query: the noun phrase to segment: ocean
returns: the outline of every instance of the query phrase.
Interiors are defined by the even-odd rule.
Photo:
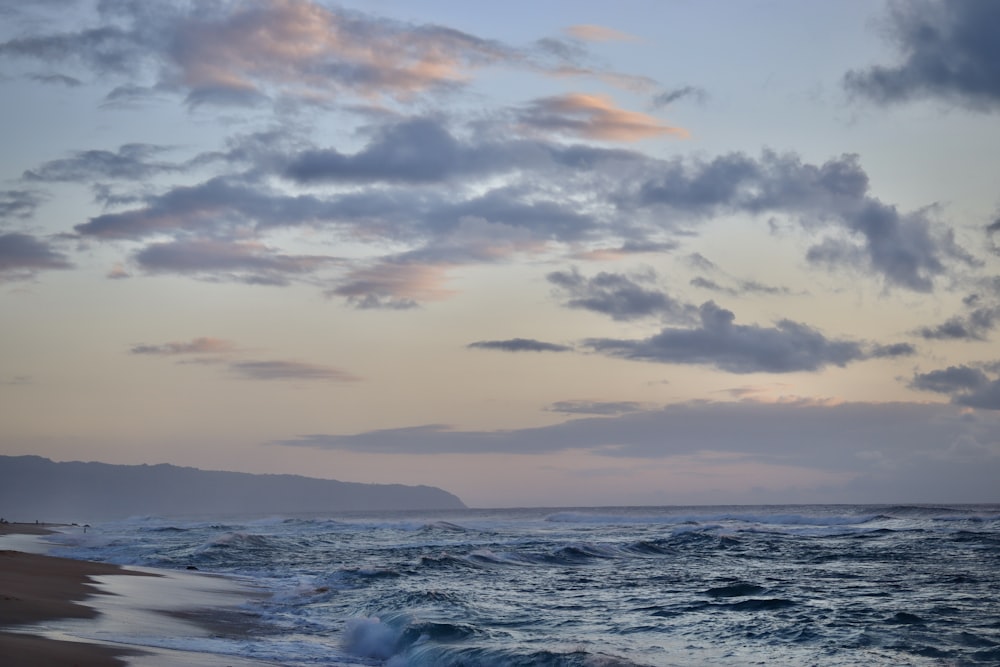
[[[180,519],[141,517],[53,536],[56,555],[131,565],[222,574],[258,592],[248,602],[216,619],[222,628],[206,638],[146,633],[104,639],[272,662],[289,666],[387,665],[588,667],[785,665],[800,666],[1000,665],[1000,505],[918,506],[831,506],[696,507],[469,510],[434,513],[380,513],[299,517]]]

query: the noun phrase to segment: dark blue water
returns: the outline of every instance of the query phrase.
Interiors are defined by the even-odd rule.
[[[475,510],[422,515],[394,514],[200,521],[147,518],[95,527],[86,535],[65,536],[61,554],[128,564],[223,573],[246,578],[269,594],[243,610],[253,629],[249,637],[223,636],[197,648],[290,665],[535,665],[539,666],[690,665],[1000,665],[1000,506],[770,506],[762,507],[608,508],[569,510]]]

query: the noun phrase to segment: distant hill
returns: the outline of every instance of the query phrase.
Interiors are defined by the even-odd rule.
[[[145,515],[182,516],[233,514],[261,515],[372,510],[403,510],[460,509],[466,507],[458,497],[436,487],[353,483],[291,475],[255,474],[203,470],[166,464],[154,465],[114,465],[90,462],[56,462],[37,456],[0,456],[0,515],[10,521],[86,522]]]

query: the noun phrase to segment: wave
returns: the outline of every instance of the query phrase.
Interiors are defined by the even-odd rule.
[[[421,527],[421,530],[426,531],[441,531],[457,533],[468,532],[468,529],[460,525],[450,522],[441,520],[426,524]]]
[[[212,549],[247,548],[253,548],[257,549],[268,548],[272,545],[268,537],[260,534],[240,532],[227,532],[210,540],[197,549],[196,552],[204,551]]]
[[[545,517],[546,521],[556,523],[605,525],[695,525],[707,523],[729,522],[751,524],[802,526],[845,526],[863,524],[881,518],[892,518],[878,513],[821,515],[815,514],[762,512],[748,513],[743,512],[735,513],[726,512],[697,514],[615,514],[570,511],[553,513]]]
[[[647,667],[614,655],[577,649],[563,652],[552,650],[530,650],[502,647],[494,642],[508,638],[506,634],[488,633],[468,623],[417,621],[403,615],[391,618],[367,617],[354,618],[347,621],[341,642],[342,648],[352,655],[362,659],[384,661],[385,667],[454,667],[470,665],[489,665],[497,667],[513,667],[527,665],[535,667]]]
[[[733,584],[711,588],[705,591],[706,595],[717,598],[722,597],[736,597],[753,595],[765,591],[764,587],[750,583],[740,582]]]
[[[782,609],[799,604],[794,601],[782,598],[771,598],[761,599],[751,598],[753,599],[744,600],[727,605],[726,607],[733,610],[744,611],[768,611]]]

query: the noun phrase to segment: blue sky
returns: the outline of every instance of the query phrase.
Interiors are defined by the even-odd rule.
[[[119,463],[170,463],[207,468],[442,486],[474,506],[788,502],[996,502],[1000,465],[1000,362],[995,341],[1000,319],[1000,124],[1000,8],[994,2],[715,2],[528,3],[382,2],[343,4],[289,0],[242,2],[72,2],[0,3],[0,128],[4,147],[0,166],[0,453]]]

